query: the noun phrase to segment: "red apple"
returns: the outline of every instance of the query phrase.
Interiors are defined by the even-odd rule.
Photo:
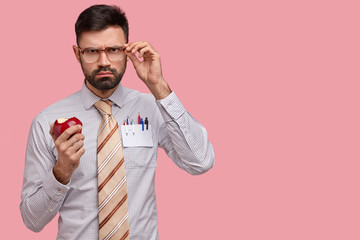
[[[53,133],[56,139],[57,138],[65,131],[65,130],[71,126],[78,124],[80,124],[82,127],[82,122],[78,119],[75,117],[73,117],[69,119],[64,118],[60,118],[55,121],[53,128]],[[78,132],[81,133],[81,130]]]

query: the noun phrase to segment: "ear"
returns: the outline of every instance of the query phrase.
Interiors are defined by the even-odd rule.
[[[75,55],[78,62],[81,63],[80,57],[80,53],[79,48],[75,45],[73,45],[73,50]]]

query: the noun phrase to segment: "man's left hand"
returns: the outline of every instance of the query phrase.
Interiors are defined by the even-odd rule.
[[[150,44],[146,42],[135,42],[128,44],[124,45],[126,54],[132,62],[139,78],[146,84],[149,89],[153,94],[157,100],[162,99],[168,96],[171,92],[171,91],[168,85],[165,81],[162,75],[162,70],[161,65],[160,56]],[[138,56],[135,54],[138,53]]]

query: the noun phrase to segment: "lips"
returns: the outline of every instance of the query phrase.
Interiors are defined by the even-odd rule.
[[[113,75],[113,73],[109,71],[104,71],[100,72],[95,76],[100,77],[112,77]]]

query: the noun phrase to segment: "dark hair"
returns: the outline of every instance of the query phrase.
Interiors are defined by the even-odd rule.
[[[111,26],[116,26],[121,27],[125,35],[126,42],[128,42],[128,38],[129,30],[128,21],[124,12],[120,8],[116,6],[102,5],[93,5],[82,12],[79,16],[75,24],[76,40],[79,45],[79,40],[82,33],[88,31],[97,31],[104,30]]]

